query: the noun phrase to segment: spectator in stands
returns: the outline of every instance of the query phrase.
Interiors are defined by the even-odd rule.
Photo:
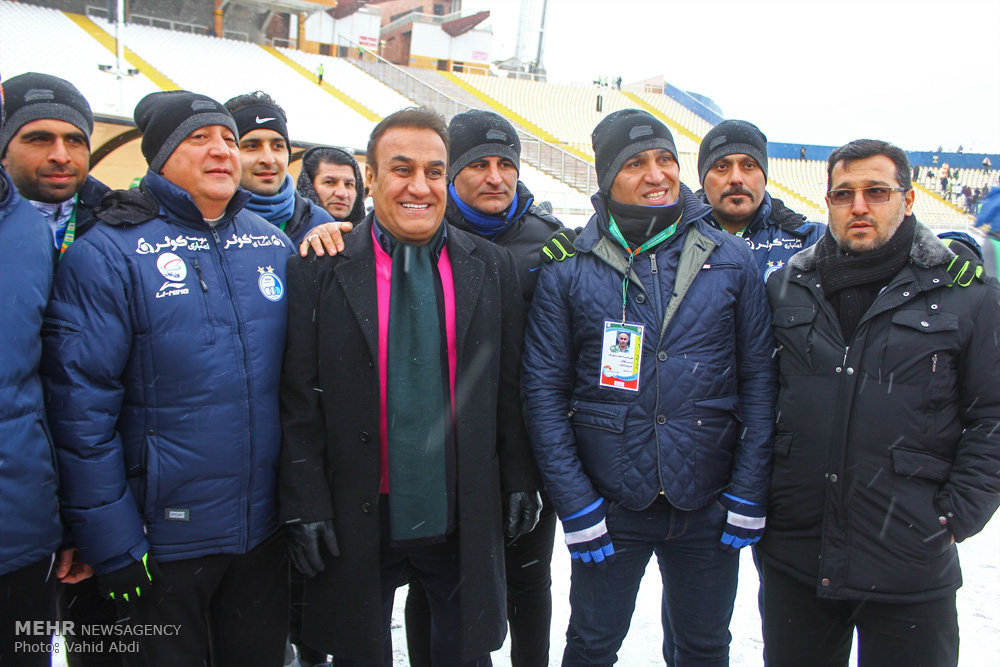
[[[991,161],[989,155],[985,156],[982,162],[982,166],[984,171],[988,172],[991,168]]]
[[[962,583],[956,544],[980,531],[1000,504],[1000,432],[1000,351],[994,338],[1000,326],[1000,284],[976,280],[963,289],[954,288],[945,269],[953,259],[936,237],[913,217],[914,192],[906,153],[884,141],[858,140],[834,150],[828,160],[829,231],[816,245],[800,253],[765,285],[774,317],[780,385],[767,529],[757,549],[762,568],[765,654],[767,666],[848,665],[854,632],[859,633],[859,667],[891,665],[957,665],[959,636],[955,592]]]
[[[347,151],[339,148],[327,146],[316,146],[306,151],[302,158],[301,170],[296,185],[298,192],[314,203],[324,208],[336,221],[344,221],[356,224],[364,218],[365,214],[364,202],[366,195],[359,165],[353,156]]]
[[[995,190],[991,193],[984,195],[977,220],[977,226],[986,236],[982,249],[985,269],[987,274],[994,277],[1000,276],[1000,190]]]
[[[184,91],[150,93],[135,107],[135,122],[143,132],[141,150],[150,166],[139,189],[116,191],[106,196],[98,216],[103,221],[75,243],[61,261],[45,323],[42,375],[61,478],[61,508],[85,562],[93,565],[101,591],[116,602],[123,623],[180,626],[177,635],[136,635],[141,651],[123,656],[128,664],[167,665],[224,664],[282,664],[288,618],[287,546],[277,526],[277,469],[281,435],[278,413],[278,386],[286,324],[285,265],[293,247],[284,233],[243,207],[250,195],[238,188],[240,171],[235,122],[225,107],[210,98]]]
[[[93,117],[90,105],[77,88],[66,80],[47,74],[30,72],[6,80],[3,104],[6,121],[0,134],[0,163],[8,172],[17,190],[46,220],[50,231],[53,258],[60,258],[77,238],[81,237],[96,224],[95,211],[109,188],[89,174],[90,160],[90,137],[93,130]],[[96,580],[88,579],[75,582],[75,577],[63,580],[57,589],[60,618],[77,626],[112,623],[118,618],[113,604],[100,595]],[[120,656],[73,650],[74,642],[67,645],[67,659],[70,667],[109,666],[121,664]],[[60,551],[60,569],[68,572],[79,555],[75,548]]]
[[[706,134],[700,145],[697,163],[700,181],[703,189],[702,199],[713,207],[711,220],[719,227],[744,239],[752,251],[762,279],[766,281],[771,274],[786,264],[792,255],[816,242],[824,232],[824,225],[805,221],[805,217],[787,208],[782,201],[766,192],[768,169],[766,136],[753,124],[743,120],[724,120]]]
[[[241,186],[249,191],[251,195],[246,207],[278,227],[296,244],[300,243],[313,228],[333,220],[329,213],[298,193],[288,172],[290,144],[286,122],[286,113],[269,94],[259,91],[234,97],[224,104],[236,121],[239,137],[239,152],[242,169]]]
[[[6,122],[0,137],[0,162],[7,171],[21,195],[32,203],[46,219],[52,231],[54,249],[59,254],[64,253],[76,237],[83,234],[95,224],[94,211],[109,188],[89,175],[90,137],[93,130],[93,117],[89,103],[71,82],[46,74],[29,72],[7,80],[4,85]]]
[[[289,323],[283,369],[281,407],[284,432],[280,477],[281,510],[295,566],[308,576],[303,634],[308,643],[335,654],[337,665],[391,664],[390,621],[394,592],[411,575],[421,582],[432,607],[431,655],[434,665],[489,666],[489,652],[500,648],[505,634],[503,528],[516,537],[531,530],[537,518],[538,477],[524,426],[517,383],[524,307],[510,251],[443,222],[447,203],[448,135],[444,119],[427,108],[407,108],[385,117],[374,129],[368,144],[366,175],[375,208],[345,241],[347,248],[334,257],[295,258],[289,262]]]
[[[664,583],[661,617],[674,645],[663,649],[667,664],[727,664],[731,637],[728,630],[736,593],[740,548],[758,541],[765,523],[776,383],[769,312],[757,266],[744,242],[708,223],[711,210],[680,182],[674,141],[667,127],[645,111],[627,109],[610,113],[593,131],[599,192],[592,198],[596,212],[576,242],[576,256],[544,266],[533,298],[522,367],[527,423],[545,485],[561,520],[572,560],[571,612],[563,665],[611,665],[628,629],[642,574],[655,551]],[[609,351],[621,330],[632,333],[632,349],[642,351],[632,359]]]
[[[49,226],[35,208],[19,195],[7,173],[0,166],[0,262],[6,271],[2,283],[6,297],[4,312],[4,342],[0,349],[0,497],[4,527],[0,534],[0,665],[49,666],[51,655],[46,652],[29,653],[15,645],[27,638],[15,631],[15,622],[28,620],[53,621],[56,615],[56,577],[71,581],[89,576],[89,570],[78,567],[72,574],[60,558],[55,577],[50,571],[62,537],[58,507],[57,476],[45,418],[42,386],[37,372],[41,353],[40,331],[52,281],[52,240]],[[0,136],[4,136],[4,93],[0,86]]]
[[[324,64],[320,63],[316,70],[317,80],[317,84],[322,85],[324,74]]]
[[[543,259],[542,248],[557,232],[576,236],[552,216],[539,210],[530,191],[519,179],[521,145],[517,133],[507,120],[492,111],[469,110],[453,117],[449,125],[449,196],[445,219],[451,225],[504,247],[513,253],[525,306],[529,304]],[[511,662],[514,667],[547,666],[552,608],[550,571],[556,518],[550,502],[545,499],[538,526],[527,535],[513,536],[514,525],[505,526],[508,542],[505,549],[507,592],[507,613],[511,637]],[[425,593],[417,581],[411,584],[406,606],[407,638],[411,667],[430,667],[430,616]]]

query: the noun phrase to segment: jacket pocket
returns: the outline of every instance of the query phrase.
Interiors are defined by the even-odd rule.
[[[879,371],[882,379],[891,377],[894,383],[905,384],[924,389],[928,398],[939,402],[948,400],[955,383],[955,348],[958,343],[959,322],[956,314],[949,312],[933,313],[919,309],[909,309],[894,312],[891,317],[891,325],[881,353]]]
[[[572,423],[576,426],[593,428],[620,434],[624,432],[626,418],[629,407],[627,404],[604,403],[580,400],[574,400],[571,404]]]
[[[792,441],[792,434],[788,433],[777,434],[774,439],[773,451],[775,456],[788,457],[791,451]]]
[[[945,482],[950,474],[953,462],[928,452],[899,447],[893,447],[892,452],[892,462],[894,472],[905,477],[916,477],[930,480],[940,483]]]
[[[776,350],[776,356],[782,375],[791,376],[806,373],[812,368],[812,338],[813,324],[817,314],[813,306],[782,306],[775,309],[772,315],[772,319]]]

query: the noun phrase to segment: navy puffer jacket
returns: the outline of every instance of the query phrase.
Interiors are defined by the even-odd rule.
[[[0,346],[0,518],[0,576],[22,568],[49,556],[59,545],[61,534],[58,514],[55,458],[46,424],[41,383],[38,374],[41,349],[40,332],[52,282],[52,237],[48,226],[40,214],[18,194],[7,174],[0,169],[0,286],[6,301],[3,316],[3,342]]]
[[[101,573],[118,569],[149,550],[160,561],[182,560],[208,554],[245,553],[277,529],[276,470],[280,441],[277,394],[286,323],[285,268],[291,242],[279,229],[242,207],[250,195],[239,189],[215,229],[208,226],[188,194],[159,175],[148,172],[140,189],[114,192],[106,197],[98,216],[104,221],[71,246],[60,263],[44,334],[43,376],[61,476],[62,511],[85,560]]]
[[[627,293],[626,321],[645,325],[638,391],[600,386],[605,323],[622,320],[622,272],[607,259],[617,252],[620,267],[625,253],[608,235],[604,198],[597,194],[593,199],[597,212],[575,243],[577,256],[543,267],[533,299],[523,354],[523,391],[526,401],[526,420],[546,486],[561,517],[577,511],[601,497],[636,511],[650,505],[661,491],[675,507],[694,510],[714,501],[723,490],[753,502],[766,503],[770,468],[776,383],[770,313],[756,265],[745,242],[708,224],[709,209],[682,184],[684,211],[678,231],[664,244],[637,257]],[[701,236],[699,244],[706,256],[687,272],[691,284],[664,334],[661,328],[688,230]]]

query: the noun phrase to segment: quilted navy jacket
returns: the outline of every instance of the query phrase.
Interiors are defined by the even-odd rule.
[[[38,374],[41,345],[39,336],[52,281],[52,242],[49,227],[39,213],[18,194],[6,173],[0,168],[0,274],[0,294],[4,294],[3,342],[0,346],[0,518],[0,576],[39,561],[52,553],[59,544],[61,535],[57,503],[57,481],[54,454],[46,425],[41,383]]]
[[[636,259],[627,294],[627,320],[645,325],[638,392],[599,385],[605,323],[622,319],[622,270],[624,252],[608,236],[605,203],[598,194],[593,199],[596,212],[576,242],[577,256],[543,267],[532,305],[523,352],[523,391],[526,402],[526,420],[546,486],[561,517],[577,511],[601,497],[637,511],[651,504],[661,490],[672,504],[683,509],[698,509],[715,500],[723,490],[753,502],[766,503],[770,469],[776,380],[770,314],[756,265],[745,242],[708,224],[711,209],[681,185],[684,211],[678,231],[664,244]],[[674,289],[684,240],[690,229],[701,236],[698,242],[706,258],[683,272],[691,284],[664,333],[660,333],[667,302]]]
[[[276,471],[281,436],[277,394],[286,323],[285,265],[291,249],[288,237],[260,217],[242,209],[249,195],[239,189],[216,228],[209,227],[187,193],[151,171],[139,190],[117,191],[105,198],[99,217],[104,221],[71,246],[60,263],[44,332],[43,378],[61,477],[62,512],[85,559],[102,573],[122,567],[148,550],[160,561],[182,560],[208,554],[245,553],[277,528]]]

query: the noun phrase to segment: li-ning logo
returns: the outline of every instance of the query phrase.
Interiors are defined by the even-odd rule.
[[[653,134],[653,128],[649,125],[639,125],[641,126],[636,126],[631,129],[629,135],[630,140],[634,140],[644,136],[648,136]]]
[[[276,117],[273,117],[261,118],[258,116],[255,117],[255,122],[258,124],[262,124],[271,121],[276,120]]]
[[[191,105],[192,110],[196,111],[203,110],[215,110],[217,105],[213,102],[205,100],[194,100]]]
[[[709,150],[713,150],[717,147],[727,142],[727,138],[724,134],[713,139],[710,143]]]
[[[507,138],[506,134],[502,131],[495,129],[489,129],[486,134],[486,140],[493,140],[506,142]]]
[[[25,94],[24,98],[26,102],[35,102],[43,100],[51,100],[55,98],[55,95],[53,91],[46,89],[31,89]]]

